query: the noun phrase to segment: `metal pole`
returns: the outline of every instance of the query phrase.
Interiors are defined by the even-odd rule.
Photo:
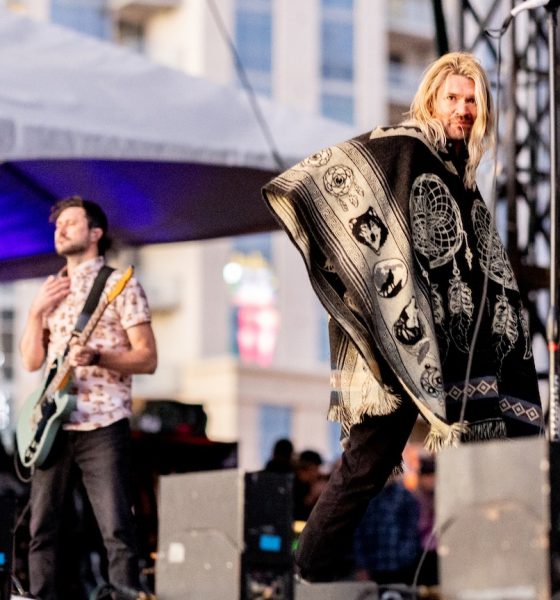
[[[560,385],[558,371],[559,330],[558,321],[558,287],[556,271],[558,263],[558,230],[557,189],[557,166],[556,81],[556,37],[557,7],[552,2],[553,8],[549,10],[548,19],[549,75],[550,146],[550,305],[547,324],[547,336],[549,359],[549,441],[554,442],[560,442]]]

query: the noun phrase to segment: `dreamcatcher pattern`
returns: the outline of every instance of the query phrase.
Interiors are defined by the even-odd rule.
[[[348,206],[347,201],[353,206],[357,208],[360,198],[364,196],[364,192],[361,187],[357,184],[353,170],[347,166],[342,164],[338,164],[331,167],[326,171],[323,177],[323,183],[326,191],[330,194],[335,197],[338,203],[343,211],[348,211]]]
[[[482,201],[476,200],[473,205],[472,212],[472,220],[477,239],[477,248],[479,252],[481,268],[489,278],[500,285],[503,293],[497,295],[493,313],[492,328],[493,344],[498,361],[499,376],[504,358],[513,350],[518,339],[519,333],[518,326],[520,322],[524,335],[526,344],[525,357],[528,353],[527,346],[529,338],[529,330],[525,315],[520,310],[519,317],[504,291],[507,289],[518,291],[518,287],[508,258],[502,243],[495,228],[492,223],[491,215]]]
[[[450,333],[455,344],[463,352],[469,352],[469,340],[468,333],[472,323],[474,308],[471,288],[462,280],[455,257],[464,243],[465,247],[465,258],[470,269],[471,268],[473,255],[469,245],[459,209],[448,188],[438,176],[428,173],[418,176],[413,184],[410,199],[413,244],[416,250],[428,259],[431,270],[453,261],[453,278],[449,281],[448,296],[448,306],[450,314]],[[432,298],[442,298],[438,290],[432,287]],[[422,268],[423,275],[429,280],[428,273]]]
[[[506,288],[513,290],[518,291],[518,286],[514,276],[512,268],[502,243],[495,228],[492,224],[491,214],[482,201],[476,200],[473,205],[472,212],[472,217],[473,225],[476,236],[481,268],[487,274],[489,278]]]

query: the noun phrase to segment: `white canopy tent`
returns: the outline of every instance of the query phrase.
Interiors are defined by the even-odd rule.
[[[47,223],[48,210],[54,199],[77,193],[100,202],[108,212],[115,236],[125,243],[137,244],[198,239],[268,230],[276,226],[260,196],[260,187],[280,168],[244,90],[221,86],[156,64],[125,49],[57,27],[0,10],[0,160],[0,270],[0,280],[43,273],[52,247],[52,232]],[[346,139],[357,133],[348,126],[315,116],[299,113],[260,98],[258,103],[283,166],[287,167],[320,148]]]

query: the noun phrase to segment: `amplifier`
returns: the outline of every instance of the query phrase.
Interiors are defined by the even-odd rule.
[[[293,600],[292,532],[293,510],[293,475],[260,471],[246,474],[244,480],[244,547],[242,555],[241,586],[241,600],[256,600],[260,599]]]
[[[558,446],[547,442],[542,438],[520,438],[512,440],[483,442],[445,449],[437,456],[436,515],[441,591],[445,600],[548,600],[559,590],[558,550],[560,527],[558,519],[559,470],[560,466]]]

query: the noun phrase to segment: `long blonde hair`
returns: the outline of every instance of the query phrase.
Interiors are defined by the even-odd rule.
[[[467,188],[474,188],[476,184],[476,170],[484,153],[494,146],[494,110],[490,87],[486,73],[478,61],[472,54],[465,52],[453,52],[444,55],[431,64],[426,70],[422,81],[411,104],[409,112],[409,119],[404,123],[418,126],[431,144],[438,148],[444,147],[447,141],[444,127],[440,120],[434,117],[438,91],[449,75],[460,75],[473,80],[475,85],[475,99],[477,110],[477,116],[474,122],[467,145],[469,157],[466,166],[464,181]]]

